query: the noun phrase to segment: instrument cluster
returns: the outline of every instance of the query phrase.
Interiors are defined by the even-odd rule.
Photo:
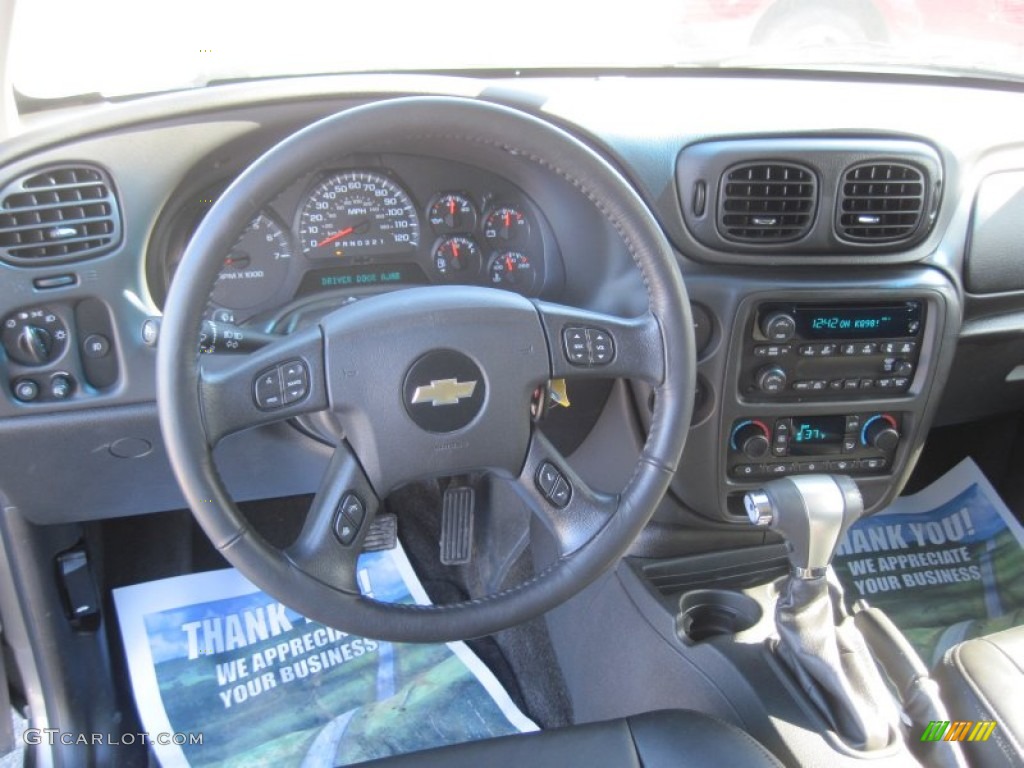
[[[209,313],[212,318],[237,324],[301,298],[333,289],[361,293],[412,285],[453,283],[488,286],[533,296],[550,289],[562,273],[552,229],[537,206],[516,186],[494,174],[471,167],[430,158],[397,155],[379,159],[379,163],[339,166],[301,178],[262,209],[239,236],[225,260],[212,294]],[[177,237],[171,237],[162,261],[165,292],[190,238],[224,184],[202,194],[199,205],[188,205],[176,218]]]

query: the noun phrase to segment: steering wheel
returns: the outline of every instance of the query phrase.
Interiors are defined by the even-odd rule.
[[[258,587],[307,617],[348,632],[392,641],[437,642],[481,636],[524,622],[565,601],[610,568],[626,553],[662,498],[679,461],[690,421],[695,387],[695,348],[688,299],[672,250],[648,208],[618,172],[590,148],[554,125],[510,108],[463,98],[406,97],[360,106],[326,118],[294,134],[265,153],[228,188],[205,217],[184,254],[165,305],[157,364],[159,417],[171,466],[196,519],[219,552]],[[201,319],[225,254],[262,205],[301,175],[345,155],[419,140],[441,139],[512,156],[514,162],[538,164],[576,187],[613,224],[642,274],[650,305],[642,316],[627,318],[545,302],[486,287],[425,286],[373,296],[328,313],[317,325],[284,336],[248,356],[200,355],[197,348]],[[551,532],[559,550],[552,563],[518,586],[468,601],[432,606],[383,603],[359,594],[355,567],[363,537],[381,501],[390,491],[411,480],[485,470],[509,483]],[[250,526],[228,494],[214,464],[213,449],[223,437],[243,429],[330,408],[346,435],[336,448],[296,541],[285,549],[272,546]],[[631,477],[619,495],[592,490],[534,425],[529,409],[534,390],[555,378],[589,377],[644,379],[656,391],[649,433]],[[269,404],[259,396],[262,378],[285,376],[294,386]],[[604,333],[608,348],[594,352],[594,332]]]

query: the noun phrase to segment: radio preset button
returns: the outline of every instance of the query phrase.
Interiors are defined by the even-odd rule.
[[[906,389],[909,385],[909,378],[903,377],[897,377],[893,379],[893,387],[897,389]]]
[[[807,391],[811,389],[811,381],[807,380],[801,380],[792,383],[791,388],[795,391]]]
[[[860,385],[860,379],[845,379],[843,382],[843,389],[848,390],[859,389]]]

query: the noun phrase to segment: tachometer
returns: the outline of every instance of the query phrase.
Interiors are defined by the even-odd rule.
[[[211,296],[212,301],[219,306],[237,310],[255,307],[269,300],[284,282],[291,262],[292,253],[288,237],[280,226],[266,214],[260,213],[248,226],[227,256]]]
[[[415,250],[419,243],[419,222],[416,209],[407,193],[397,184],[382,174],[366,171],[348,171],[336,173],[320,181],[308,196],[302,207],[299,220],[299,233],[303,251],[311,258],[358,260],[371,257],[396,255]]]

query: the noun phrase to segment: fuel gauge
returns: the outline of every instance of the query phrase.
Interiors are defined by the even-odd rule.
[[[479,273],[482,261],[480,248],[472,237],[459,235],[444,237],[438,240],[433,251],[433,266],[437,274],[446,279],[454,280],[475,278]]]
[[[523,293],[527,293],[532,290],[535,280],[535,271],[529,257],[522,252],[514,251],[507,251],[495,255],[491,260],[488,267],[488,279],[490,284],[495,287],[501,287]]]

